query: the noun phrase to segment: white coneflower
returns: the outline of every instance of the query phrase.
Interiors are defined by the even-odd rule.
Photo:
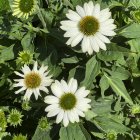
[[[48,111],[47,117],[52,117],[57,115],[56,122],[56,123],[60,123],[63,119],[63,123],[65,127],[71,122],[73,123],[75,122],[79,122],[79,116],[84,117],[85,117],[84,111],[85,112],[92,107],[88,104],[92,101],[90,99],[86,98],[90,91],[89,90],[85,90],[85,87],[82,87],[78,89],[77,80],[71,78],[68,84],[63,80],[60,82],[56,80],[55,83],[52,84],[51,89],[53,94],[54,94],[53,96],[51,95],[45,97],[45,103],[49,104],[48,108],[47,106],[45,110],[47,113]]]
[[[71,45],[73,47],[77,45],[78,43],[82,41],[81,45],[83,53],[88,52],[90,55],[94,52],[92,51],[99,52],[99,48],[106,50],[106,46],[105,43],[110,43],[110,40],[105,36],[113,36],[117,34],[113,31],[116,27],[117,26],[113,24],[114,22],[114,20],[110,18],[111,16],[111,12],[109,12],[109,8],[108,8],[101,10],[100,11],[100,6],[99,4],[93,5],[93,3],[91,0],[89,3],[85,3],[83,9],[80,5],[76,6],[76,12],[71,10],[68,11],[68,15],[67,13],[66,15],[69,20],[61,21],[61,29],[65,31],[64,37],[69,37],[68,41],[66,43],[67,45]]]
[[[18,18],[22,17],[26,19],[36,11],[37,3],[37,1],[35,0],[13,0],[13,2],[11,6],[13,11],[13,16],[17,16]]]
[[[51,85],[51,84],[53,80],[50,78],[53,76],[47,76],[49,72],[48,70],[48,66],[43,66],[43,64],[39,70],[37,69],[38,65],[36,61],[33,68],[33,70],[32,70],[26,65],[23,66],[22,69],[23,74],[19,73],[20,72],[15,71],[15,74],[23,78],[21,79],[16,79],[13,81],[17,82],[12,86],[17,87],[21,87],[20,89],[15,92],[15,94],[17,94],[25,90],[26,90],[26,92],[24,96],[24,100],[29,100],[32,94],[34,94],[36,99],[37,100],[40,95],[40,90],[44,91],[44,92],[48,93],[48,89],[46,87]]]

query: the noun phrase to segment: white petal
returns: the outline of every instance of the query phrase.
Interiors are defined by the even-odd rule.
[[[40,96],[40,93],[38,87],[37,89],[34,89],[34,93],[36,101],[38,98],[38,96]]]
[[[61,80],[61,85],[64,93],[69,93],[70,91],[68,84],[63,80]]]
[[[97,19],[99,17],[100,13],[100,5],[98,4],[96,4],[93,11],[93,17],[94,15]]]
[[[17,94],[25,90],[27,88],[23,87],[18,90],[14,92],[16,93],[14,94]]]
[[[64,126],[67,127],[69,123],[68,116],[67,117],[67,112],[64,113],[63,122]]]
[[[76,36],[74,35],[79,33],[79,32],[77,28],[73,28],[75,29],[72,29],[68,31],[64,34],[64,37],[71,37]]]
[[[72,93],[75,93],[77,89],[78,83],[77,85],[77,80],[76,80],[72,78],[71,78],[68,84],[69,88]]]
[[[82,98],[86,97],[90,92],[89,90],[85,90],[85,87],[83,87],[79,88],[76,92],[75,94],[79,99],[81,97]]]
[[[103,35],[110,36],[115,36],[117,34],[113,31],[109,31],[103,32],[105,31],[100,31]]]
[[[74,117],[76,122],[79,122],[79,117],[77,113],[76,109],[73,109],[73,111]]]
[[[59,99],[57,97],[49,95],[50,96],[46,96],[44,100],[45,103],[50,104],[59,103]]]
[[[81,110],[77,109],[76,110],[77,114],[82,117],[85,117],[85,115]]]
[[[84,3],[84,10],[86,15],[92,15],[93,9],[90,8],[88,4],[89,3]]]
[[[106,43],[110,43],[110,41],[107,37],[103,35],[99,32],[96,34],[98,38],[102,41]]]
[[[86,16],[85,15],[85,12],[83,8],[82,7],[78,5],[77,7],[76,5],[76,10],[78,14],[82,17]]]
[[[48,106],[45,108],[46,113],[47,112],[48,112],[55,109],[59,107],[59,105],[57,104],[53,104]]]
[[[47,117],[52,117],[57,115],[60,111],[60,109],[59,108],[55,108],[55,109],[48,112]]]
[[[106,50],[106,46],[105,43],[104,43],[97,37],[94,39],[96,40],[98,44],[101,49]]]
[[[32,91],[33,90],[27,89],[23,99],[26,100],[30,100],[31,94],[32,96]]]
[[[66,21],[62,21],[60,22],[62,26],[65,26],[70,28],[71,27],[76,28],[78,23],[78,22],[73,21],[69,20],[64,20]]]
[[[70,120],[70,122],[74,123],[75,121],[75,119],[73,111],[72,112],[71,110],[67,112],[69,120]]]
[[[76,46],[82,39],[84,35],[81,33],[79,33],[78,36],[75,37],[75,40],[74,38],[71,44],[72,47]]]
[[[36,72],[38,71],[37,68],[38,65],[37,60],[34,64],[33,71]]]
[[[62,88],[61,87],[61,83],[60,85],[59,81],[56,80],[55,83],[52,84],[51,89],[54,95],[58,97],[62,96],[63,92]]]
[[[22,72],[25,74],[30,73],[31,72],[30,68],[26,65],[25,64],[22,68]]]
[[[100,13],[100,17],[99,20],[100,22],[104,22],[110,18],[111,16],[111,12],[107,12],[105,13]]]
[[[19,76],[24,78],[24,75],[16,71],[14,71],[15,74]]]
[[[99,44],[98,46],[97,42],[94,37],[91,37],[90,40],[92,49],[96,52],[99,52]]]
[[[42,86],[38,88],[46,93],[48,93],[48,89],[46,87]]]
[[[71,10],[70,9],[68,14],[66,14],[67,18],[68,18],[73,21],[79,21],[81,18],[77,13]]]
[[[94,6],[92,1],[89,1],[88,5],[90,8],[93,13],[93,10]]]
[[[58,114],[56,119],[56,123],[60,123],[62,120],[64,116],[64,111],[62,109]]]
[[[81,46],[82,46],[82,50],[84,53],[87,52],[87,47],[86,43],[87,37],[85,35],[84,38],[83,38]]]

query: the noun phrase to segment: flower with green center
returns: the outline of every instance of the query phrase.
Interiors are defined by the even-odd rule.
[[[38,125],[41,130],[46,131],[50,129],[50,123],[49,125],[48,121],[46,117],[42,117],[39,121]]]
[[[130,111],[133,115],[138,114],[140,113],[140,105],[139,104],[135,104],[131,107]]]
[[[3,111],[3,110],[0,109],[0,131],[5,131],[6,127],[7,127],[7,123],[6,119],[5,114]]]
[[[110,130],[112,131],[109,131],[106,135],[107,140],[117,140],[117,134],[114,130]]]
[[[85,117],[85,112],[88,111],[89,108],[91,108],[90,104],[91,100],[85,97],[89,94],[90,91],[85,89],[85,87],[82,87],[78,88],[77,80],[72,78],[71,78],[68,84],[63,80],[60,82],[56,80],[55,83],[52,84],[51,89],[54,96],[50,95],[45,97],[45,103],[50,104],[46,107],[45,111],[48,112],[47,116],[50,117],[57,116],[56,121],[56,123],[60,123],[62,120],[65,127],[68,126],[69,122],[75,123],[73,122],[79,122],[79,116],[84,117]]]
[[[19,56],[17,60],[17,63],[26,64],[31,64],[33,61],[33,53],[32,53],[29,51],[21,51],[20,53],[19,51]]]
[[[36,101],[38,98],[39,95],[40,97],[40,90],[46,92],[44,93],[48,93],[48,92],[47,86],[50,86],[53,80],[50,78],[53,76],[49,75],[47,74],[49,74],[48,67],[49,66],[46,66],[42,65],[38,71],[38,64],[36,61],[34,64],[33,70],[32,70],[26,65],[23,66],[22,69],[23,74],[19,73],[20,72],[15,71],[15,74],[23,78],[21,79],[15,79],[15,83],[16,82],[13,86],[15,87],[19,87],[21,88],[14,93],[17,94],[25,90],[26,90],[26,92],[24,96],[24,100],[30,100],[30,98],[32,94],[33,93],[35,97]]]
[[[17,16],[18,18],[22,17],[26,19],[28,19],[29,16],[33,14],[36,10],[37,8],[36,9],[37,5],[37,0],[13,0],[13,4],[11,5],[13,12],[13,16]]]
[[[31,107],[29,104],[29,101],[23,101],[22,105],[22,109],[28,111],[32,108]]]
[[[69,37],[68,41],[65,43],[68,45],[72,45],[70,46],[74,47],[81,42],[82,51],[85,53],[86,52],[91,55],[94,52],[92,51],[99,52],[99,51],[100,48],[104,50],[106,50],[106,46],[105,43],[110,43],[110,41],[107,36],[113,36],[117,33],[113,32],[116,27],[116,25],[114,25],[114,20],[109,17],[111,17],[111,13],[108,8],[101,10],[100,9],[100,5],[98,4],[94,5],[92,1],[89,2],[84,4],[84,7],[79,6],[76,6],[76,12],[71,10],[70,9],[67,15],[66,13],[66,15],[69,20],[61,21],[61,26],[60,28],[66,32],[64,35],[64,37]]]
[[[14,135],[12,139],[13,140],[27,140],[27,136],[25,136],[21,134],[17,135]]]
[[[21,125],[23,114],[22,116],[21,112],[16,109],[12,109],[9,114],[7,120],[8,123],[10,123],[10,125],[16,127],[14,126]]]

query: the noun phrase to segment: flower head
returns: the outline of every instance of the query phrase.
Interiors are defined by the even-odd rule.
[[[26,64],[31,64],[33,61],[33,53],[32,53],[29,51],[21,51],[20,53],[19,51],[19,56],[17,60],[17,63]]]
[[[46,131],[50,129],[50,125],[46,117],[42,117],[39,121],[38,125],[41,130]]]
[[[85,90],[85,87],[82,87],[78,89],[77,80],[71,78],[68,84],[63,80],[60,82],[56,80],[55,83],[53,83],[51,87],[52,93],[55,95],[51,96],[46,96],[45,99],[45,103],[49,104],[48,108],[47,106],[45,110],[47,112],[48,112],[47,116],[50,117],[56,116],[57,114],[56,123],[60,123],[63,119],[63,123],[65,127],[71,122],[73,123],[75,122],[79,122],[79,116],[84,117],[85,117],[84,111],[85,113],[91,106],[88,104],[92,101],[90,99],[86,98],[90,91],[89,90]]]
[[[38,71],[38,64],[36,61],[34,64],[33,70],[32,70],[26,65],[23,66],[22,69],[23,74],[19,73],[20,72],[15,71],[15,74],[23,78],[21,79],[15,79],[15,81],[16,83],[12,86],[17,87],[21,87],[20,89],[15,92],[15,94],[17,94],[25,90],[26,90],[26,92],[24,96],[24,100],[30,100],[30,98],[32,94],[33,93],[36,99],[37,100],[40,95],[40,90],[45,92],[48,93],[48,89],[46,87],[51,85],[51,84],[53,80],[50,78],[53,76],[48,76],[49,71],[48,70],[48,66],[46,66],[42,65],[40,69]]]
[[[14,135],[12,140],[27,140],[27,136],[25,136],[21,134],[17,135]]]
[[[110,41],[107,36],[113,36],[117,33],[113,32],[116,27],[117,26],[113,24],[114,20],[109,17],[111,17],[111,13],[108,8],[101,10],[100,9],[100,5],[98,4],[94,5],[92,1],[88,2],[90,3],[86,3],[85,2],[84,7],[79,6],[76,6],[76,13],[75,11],[69,10],[68,14],[66,14],[66,15],[69,20],[61,21],[61,29],[65,31],[64,37],[69,37],[68,41],[66,43],[67,45],[71,45],[73,47],[77,45],[78,43],[82,41],[81,45],[83,53],[88,52],[90,55],[94,52],[92,51],[99,52],[99,51],[100,48],[104,50],[106,50],[106,46],[105,43],[110,43]]]
[[[13,12],[13,16],[17,16],[18,18],[22,17],[26,19],[28,19],[29,16],[33,14],[36,10],[37,5],[37,1],[35,0],[13,0],[13,3],[11,7],[12,7]]]
[[[9,116],[8,114],[8,119],[7,120],[9,124],[10,122],[10,125],[16,127],[14,126],[21,125],[23,114],[22,116],[21,112],[15,109],[12,109],[10,112]]]
[[[112,131],[109,131],[106,135],[107,140],[117,140],[117,134],[114,130],[110,130]]]
[[[135,104],[131,107],[130,111],[133,115],[138,114],[140,113],[140,105],[139,104]]]

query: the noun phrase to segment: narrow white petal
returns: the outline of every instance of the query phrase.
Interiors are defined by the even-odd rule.
[[[38,65],[37,60],[34,64],[33,71],[37,72],[38,71],[37,68]]]
[[[106,50],[106,46],[105,43],[104,43],[97,37],[94,39],[96,40],[98,44],[101,49]]]
[[[71,27],[76,28],[78,23],[78,22],[73,21],[69,20],[64,20],[66,21],[62,21],[60,22],[62,26]]]
[[[82,39],[84,35],[81,33],[79,33],[78,36],[75,37],[75,40],[74,38],[71,44],[72,47],[76,46]]]
[[[96,34],[98,38],[102,41],[106,43],[110,43],[110,41],[107,37],[103,35],[99,32]]]
[[[71,37],[76,36],[74,35],[79,33],[79,32],[77,28],[73,28],[75,29],[72,29],[68,31],[64,34],[64,37]]]
[[[91,10],[92,13],[93,11],[94,5],[92,1],[89,1],[88,5]]]
[[[14,73],[19,76],[24,78],[24,75],[16,71]]]
[[[48,112],[55,109],[59,107],[59,104],[54,104],[47,106],[45,109],[46,112]]]
[[[111,17],[111,12],[108,12],[104,13],[100,13],[99,21],[101,22],[105,22],[107,20]]]
[[[27,88],[23,87],[18,90],[14,92],[16,93],[14,94],[17,94],[25,90]]]
[[[82,97],[83,98],[87,96],[90,92],[89,90],[85,90],[85,87],[82,87],[78,89],[75,94],[78,98]]]
[[[38,88],[46,93],[48,93],[48,89],[46,87],[42,86],[40,86],[42,87]]]
[[[71,10],[70,9],[68,14],[66,14],[67,18],[68,18],[73,21],[79,21],[81,18],[77,13]]]
[[[56,80],[55,83],[52,84],[51,89],[54,95],[58,97],[62,96],[63,92],[62,88],[61,87],[61,83],[60,85],[59,81]]]
[[[103,32],[105,31],[100,31],[103,35],[108,36],[115,36],[117,34],[113,31],[109,31]]]
[[[90,39],[92,48],[95,52],[99,52],[99,44],[98,46],[97,42],[94,37],[91,37]]]
[[[44,100],[45,103],[50,104],[59,103],[59,99],[57,97],[49,95],[50,96],[46,96]]]
[[[100,13],[100,5],[98,4],[96,4],[93,11],[93,17],[94,15],[97,19],[99,17]]]
[[[64,93],[69,93],[70,91],[68,84],[63,80],[61,80],[61,85]]]
[[[56,123],[60,123],[62,120],[64,116],[64,111],[62,109],[58,114],[56,119]]]
[[[69,88],[72,93],[75,93],[77,89],[78,86],[77,81],[78,80],[76,80],[72,78],[71,78],[68,84]]]
[[[87,52],[87,47],[86,43],[87,37],[85,35],[84,38],[83,38],[81,46],[82,46],[82,50],[84,53]]]
[[[67,112],[64,113],[63,122],[64,126],[67,127],[69,123],[68,116],[67,117]]]
[[[73,111],[72,112],[71,110],[67,112],[69,120],[70,120],[70,122],[74,123],[75,121],[75,119]]]
[[[55,108],[55,109],[48,112],[47,117],[52,117],[57,115],[60,111],[60,109],[59,108]]]
[[[22,68],[22,72],[25,74],[30,73],[31,72],[30,68],[26,65],[25,64]]]
[[[82,17],[86,16],[85,15],[85,12],[83,8],[82,7],[78,5],[77,7],[76,5],[76,10],[78,14]]]
[[[92,15],[93,9],[90,8],[88,3],[84,3],[84,8],[85,14],[89,16],[90,15]]]
[[[32,91],[33,90],[27,89],[23,99],[26,100],[30,100],[31,94],[32,96]]]
[[[76,110],[77,114],[82,117],[85,117],[85,115],[81,110],[77,109]]]

